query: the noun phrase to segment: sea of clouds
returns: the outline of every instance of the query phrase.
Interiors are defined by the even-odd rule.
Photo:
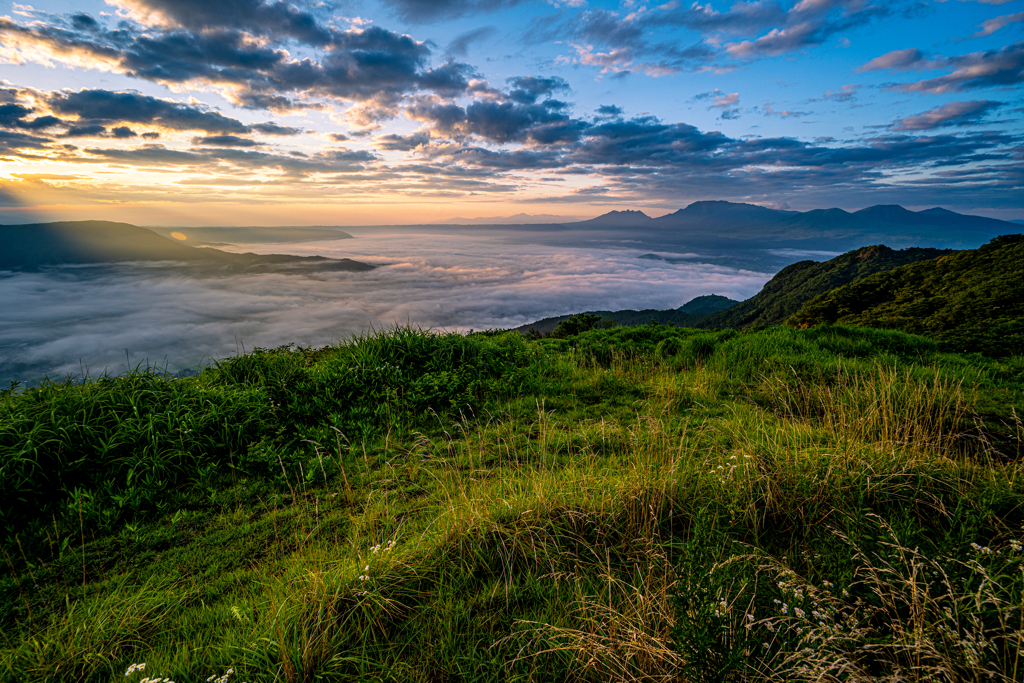
[[[0,381],[74,375],[122,372],[128,366],[154,364],[174,372],[259,346],[270,347],[291,343],[316,346],[337,342],[368,329],[408,324],[426,328],[460,330],[513,327],[549,316],[596,309],[676,308],[696,296],[714,293],[741,300],[755,294],[772,274],[700,262],[698,255],[664,254],[670,261],[639,258],[648,252],[639,243],[610,249],[546,244],[529,233],[461,230],[447,236],[436,231],[348,229],[357,239],[293,244],[238,245],[230,250],[353,258],[380,266],[365,273],[213,275],[163,262],[50,268],[39,272],[0,272],[0,300],[5,302],[0,328]]]

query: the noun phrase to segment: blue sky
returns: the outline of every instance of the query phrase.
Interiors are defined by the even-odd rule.
[[[655,216],[707,198],[801,209],[899,203],[914,209],[935,206],[1005,218],[1023,218],[1024,0],[722,2],[653,4],[575,0],[387,0],[383,2],[278,2],[274,0],[52,0],[33,4],[0,3],[0,158],[2,219],[106,218],[152,224],[362,224],[431,221],[454,216],[507,216],[518,212],[592,216],[611,209],[640,208]]]

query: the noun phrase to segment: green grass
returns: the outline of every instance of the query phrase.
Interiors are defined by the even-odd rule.
[[[108,681],[160,676],[184,683],[232,672],[231,681],[876,680],[1024,680],[1021,634],[1024,623],[1024,487],[1020,448],[1024,361],[942,353],[930,340],[895,332],[834,326],[735,333],[642,325],[532,341],[515,334],[437,335],[406,329],[372,334],[332,348],[259,350],[181,380],[144,372],[76,384],[52,384],[0,397],[0,482],[3,506],[5,574],[0,582],[0,681]],[[144,662],[146,669],[124,677],[129,665]]]

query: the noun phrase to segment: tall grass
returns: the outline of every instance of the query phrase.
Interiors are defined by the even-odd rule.
[[[135,662],[146,662],[145,675],[192,681],[232,669],[244,681],[385,680],[399,681],[848,680],[915,678],[1024,680],[1018,659],[1023,584],[1018,549],[1024,525],[1020,463],[987,432],[981,405],[1002,400],[1008,426],[1021,397],[1011,365],[938,353],[928,342],[897,334],[837,329],[720,335],[649,326],[532,343],[513,336],[449,337],[399,331],[324,350],[276,349],[238,358],[199,379],[225,392],[262,392],[267,431],[233,456],[236,465],[196,486],[180,484],[174,510],[149,512],[93,535],[84,522],[70,542],[21,551],[15,538],[5,544],[9,577],[1,580],[0,680],[109,681]]]

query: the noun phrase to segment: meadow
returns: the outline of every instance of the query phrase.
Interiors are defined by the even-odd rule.
[[[1021,462],[1024,358],[943,353],[935,341],[903,333],[833,325],[718,332],[649,325],[593,330],[532,340],[515,333],[440,334],[405,328],[370,333],[330,347],[261,349],[212,365],[195,377],[175,378],[145,367],[125,375],[11,388],[0,396],[0,533],[6,571],[0,579],[0,681],[539,681],[1024,681],[1024,473]]]

